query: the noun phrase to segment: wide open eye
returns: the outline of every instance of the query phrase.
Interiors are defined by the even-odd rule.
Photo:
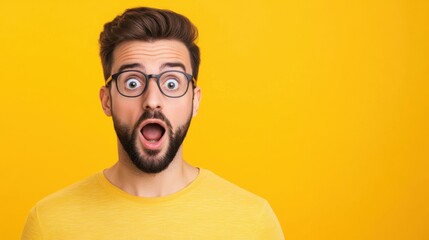
[[[170,91],[171,89],[171,91],[176,90],[179,88],[179,81],[173,78],[171,78],[167,79],[164,83],[164,84],[163,88]]]
[[[140,85],[142,85],[140,81],[134,78],[130,78],[125,81],[125,88],[131,90],[137,89],[138,88],[142,86]]]

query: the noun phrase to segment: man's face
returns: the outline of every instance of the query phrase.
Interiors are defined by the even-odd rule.
[[[112,116],[116,133],[119,140],[119,152],[127,156],[137,168],[146,173],[157,173],[165,170],[174,159],[182,156],[176,156],[181,147],[192,118],[198,110],[200,95],[200,91],[198,87],[193,90],[191,82],[186,94],[179,98],[170,98],[162,94],[157,86],[156,78],[148,79],[146,91],[139,97],[131,98],[123,96],[117,91],[115,82],[111,82],[111,89],[104,87],[99,91],[104,111],[108,116]],[[183,43],[173,40],[159,40],[154,42],[134,41],[124,42],[117,46],[113,53],[112,74],[125,70],[138,70],[147,74],[158,74],[170,70],[181,71],[192,74],[189,52]]]

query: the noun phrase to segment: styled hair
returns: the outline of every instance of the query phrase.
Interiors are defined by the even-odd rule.
[[[192,73],[193,77],[197,80],[200,61],[200,51],[195,42],[198,36],[198,29],[191,23],[189,19],[184,16],[169,10],[164,10],[145,7],[127,9],[123,14],[113,19],[113,21],[106,23],[103,30],[100,34],[99,42],[100,46],[100,55],[105,79],[107,80],[111,74],[113,58],[113,53],[116,47],[122,42],[134,40],[151,41],[167,39],[168,40],[177,40],[183,43],[187,48],[189,52],[191,61]]]

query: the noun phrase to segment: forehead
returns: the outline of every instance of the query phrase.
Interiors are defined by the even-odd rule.
[[[152,42],[133,40],[135,41],[128,41],[120,43],[115,49],[113,53],[112,72],[113,73],[117,72],[122,65],[129,64],[133,64],[137,63],[141,65],[143,69],[152,73],[156,73],[157,69],[162,65],[166,63],[182,63],[185,67],[186,72],[191,72],[191,66],[189,52],[185,45],[181,42],[176,40],[162,40],[150,41]]]

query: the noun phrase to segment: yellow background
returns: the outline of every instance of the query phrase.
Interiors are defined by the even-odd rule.
[[[279,218],[287,239],[429,239],[429,22],[429,1],[333,1],[270,1],[264,0],[233,1],[229,0],[207,1],[46,1],[1,1],[0,6],[0,130],[1,239],[18,239],[28,211],[42,197],[113,164],[116,159],[116,138],[110,119],[104,116],[98,100],[98,91],[103,82],[97,40],[103,24],[122,12],[125,8],[144,5],[175,10],[189,17],[199,27],[202,56],[199,83],[203,90],[203,99],[199,114],[193,123],[185,145],[185,159],[195,165],[209,169],[270,201]]]

